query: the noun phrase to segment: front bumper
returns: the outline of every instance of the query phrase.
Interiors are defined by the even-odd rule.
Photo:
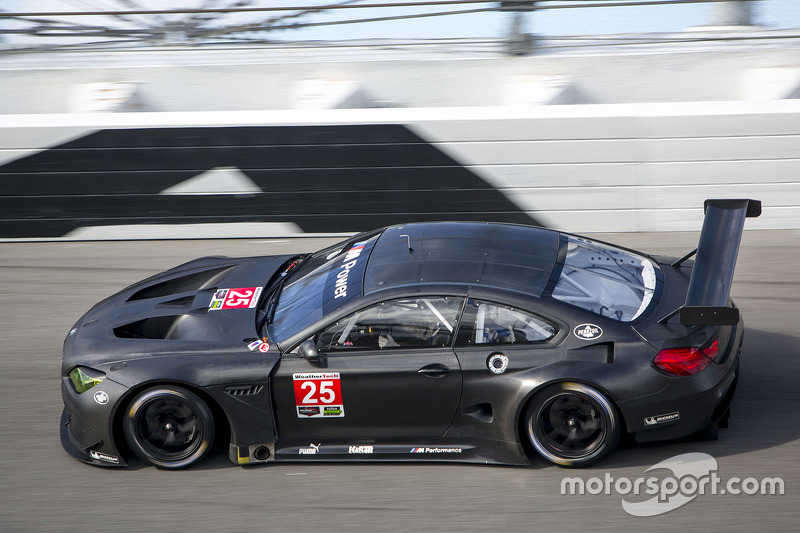
[[[111,467],[123,467],[128,465],[121,455],[114,440],[113,422],[119,401],[128,388],[108,379],[88,391],[81,394],[77,393],[67,377],[63,377],[61,387],[64,404],[60,426],[61,443],[65,450],[76,459],[89,464]]]

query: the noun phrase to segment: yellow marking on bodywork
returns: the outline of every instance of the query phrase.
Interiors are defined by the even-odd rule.
[[[250,461],[249,455],[249,451],[247,447],[238,447],[237,450],[238,460],[238,464],[248,464]],[[247,455],[242,456],[242,452],[243,452]]]

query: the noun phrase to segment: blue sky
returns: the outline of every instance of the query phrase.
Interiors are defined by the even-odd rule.
[[[568,35],[587,35],[650,32],[674,32],[708,24],[713,20],[717,4],[687,4],[680,5],[644,6],[545,10],[525,15],[525,31],[545,36]],[[386,38],[437,38],[492,37],[502,36],[508,31],[510,15],[506,13],[490,12],[407,20],[311,27],[303,29],[274,32],[268,36],[273,39],[320,40]],[[91,9],[129,9],[133,6],[163,9],[234,5],[234,0],[40,0],[34,3],[29,0],[0,0],[0,8],[6,11],[76,11]],[[770,28],[800,28],[800,0],[757,0],[752,3],[755,23]],[[295,20],[299,22],[319,22],[351,18],[383,17],[431,11],[431,7],[342,10],[328,14],[308,16]],[[248,4],[256,6],[273,6],[324,5],[341,2],[342,0],[251,0]],[[223,21],[228,24],[245,24],[266,19],[273,14],[249,13],[227,16]],[[93,17],[69,18],[73,22],[121,26],[124,22]],[[488,7],[488,3],[469,6],[443,6],[435,9],[442,11]],[[132,25],[154,23],[158,17],[148,16],[134,16]],[[6,36],[6,41],[32,43],[30,38]],[[380,0],[382,3],[399,2],[404,0]],[[379,0],[362,0],[360,3],[374,3]],[[39,38],[36,42],[44,44],[45,39]]]

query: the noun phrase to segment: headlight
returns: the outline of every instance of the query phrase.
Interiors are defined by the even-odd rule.
[[[85,367],[76,367],[68,373],[74,387],[78,393],[83,393],[102,382],[105,377],[104,373]]]

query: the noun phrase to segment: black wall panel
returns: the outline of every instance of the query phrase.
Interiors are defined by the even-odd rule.
[[[130,224],[135,238],[135,224],[181,224],[234,222],[292,222],[308,233],[354,232],[395,223],[434,220],[477,220],[537,224],[495,188],[402,125],[338,125],[330,126],[221,127],[121,129],[102,130],[0,167],[0,238],[60,237],[79,227]],[[218,167],[236,167],[262,190],[252,194],[160,194],[163,190]]]

